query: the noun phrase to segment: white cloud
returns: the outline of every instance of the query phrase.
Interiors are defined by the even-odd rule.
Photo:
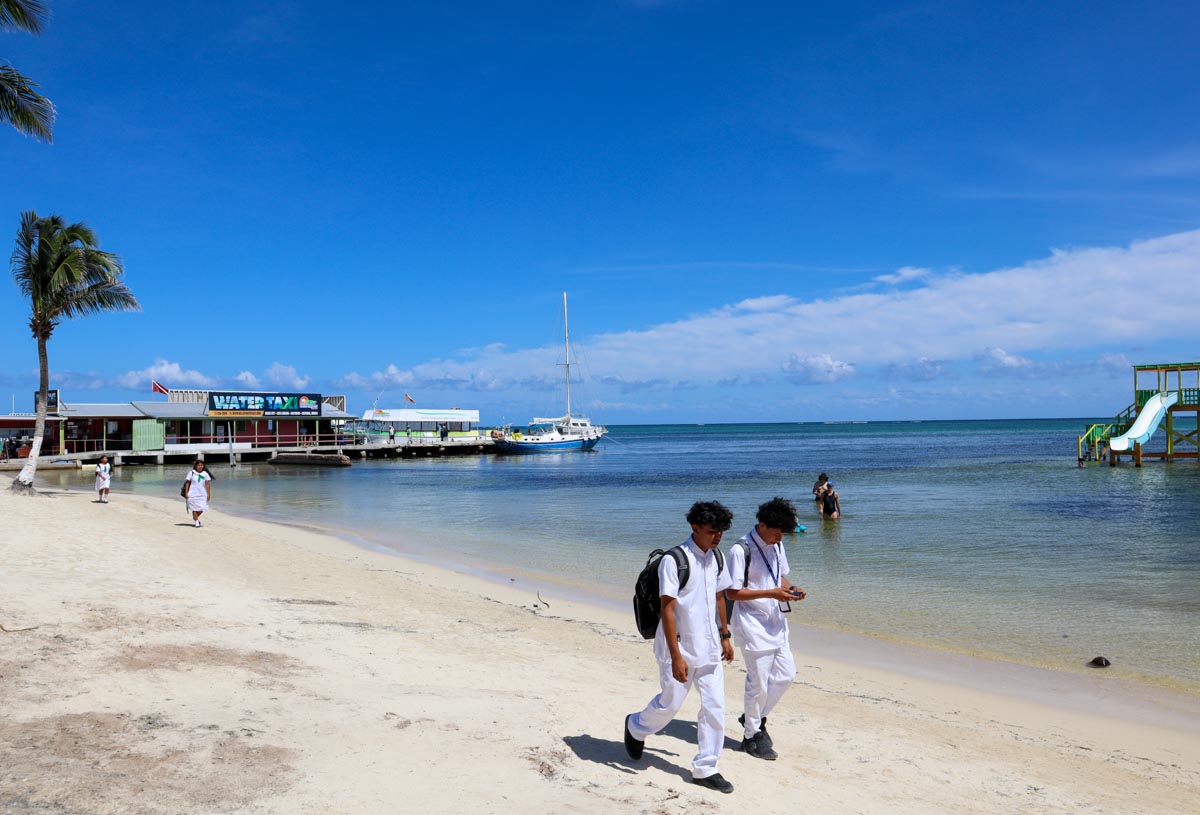
[[[981,362],[980,369],[982,373],[1011,372],[1016,372],[1033,369],[1037,365],[1033,360],[1008,353],[1003,348],[990,348],[985,350],[979,358]]]
[[[339,387],[344,388],[362,389],[367,388],[370,384],[369,380],[365,377],[355,372],[351,372],[335,380],[335,384]]]
[[[1105,353],[1100,356],[1098,360],[1098,366],[1104,370],[1115,373],[1128,374],[1134,363],[1123,353]]]
[[[1056,250],[1045,258],[987,272],[925,275],[908,266],[894,273],[910,285],[900,288],[848,293],[817,301],[781,294],[758,297],[643,329],[583,337],[585,372],[593,383],[606,380],[625,391],[630,383],[661,384],[663,389],[777,377],[782,372],[795,381],[834,383],[868,367],[907,372],[912,380],[953,374],[954,364],[975,361],[990,375],[1040,376],[1094,370],[1119,350],[1180,342],[1195,335],[1195,315],[1200,312],[1200,289],[1194,285],[1195,270],[1200,267],[1200,230],[1133,243],[1129,246]],[[492,345],[460,353],[459,358],[434,360],[402,369],[393,365],[370,376],[373,383],[485,390],[558,388],[562,350],[556,346],[518,350]],[[1154,304],[1152,312],[1133,307],[1135,303]],[[1045,361],[1079,359],[1084,352],[1089,362]]]
[[[821,354],[804,356],[794,353],[782,364],[782,370],[794,381],[802,383],[831,383],[854,376],[856,372],[854,366],[844,361],[836,360],[829,354]]]
[[[299,390],[306,388],[310,381],[310,377],[299,375],[294,367],[275,362],[267,371],[265,375],[268,381],[278,387]]]
[[[924,357],[912,362],[906,363],[893,363],[884,367],[884,373],[889,376],[914,381],[931,381],[955,376],[955,372],[952,366],[945,362]]]
[[[257,389],[261,387],[261,380],[250,371],[243,371],[236,375],[235,380],[246,387],[249,388]]]
[[[933,273],[931,269],[919,267],[912,267],[906,266],[896,270],[896,272],[888,274],[880,275],[874,278],[875,281],[891,285],[896,285],[929,277]]]
[[[413,383],[414,377],[410,371],[401,370],[395,364],[390,364],[384,371],[376,372],[371,375],[371,379],[374,383],[382,385],[408,385]]]
[[[139,371],[129,371],[117,377],[116,381],[119,385],[132,389],[149,388],[152,380],[158,381],[163,384],[186,388],[209,388],[219,386],[219,379],[205,375],[197,371],[185,369],[178,363],[158,358],[153,364]]]

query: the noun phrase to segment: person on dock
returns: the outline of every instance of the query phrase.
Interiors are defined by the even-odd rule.
[[[767,716],[791,685],[797,672],[789,641],[789,628],[786,615],[791,610],[790,602],[804,599],[806,593],[788,580],[789,565],[782,541],[784,534],[794,532],[798,527],[797,511],[792,501],[776,497],[758,507],[755,526],[728,551],[727,562],[731,583],[724,596],[734,602],[730,626],[742,651],[746,667],[743,715],[738,718],[744,729],[741,747],[744,753],[760,759],[774,760],[778,757],[767,729]]]
[[[104,455],[96,465],[95,470],[95,488],[98,494],[98,503],[108,503],[111,484],[112,466],[109,462],[108,456]]]
[[[675,557],[663,556],[658,565],[661,616],[653,645],[659,671],[660,691],[640,712],[629,714],[625,720],[624,744],[631,759],[641,759],[646,738],[662,730],[676,716],[693,685],[700,693],[700,709],[697,719],[698,752],[692,763],[693,783],[725,793],[731,793],[734,786],[718,773],[718,761],[724,742],[725,694],[722,661],[729,662],[734,658],[722,594],[730,585],[729,570],[720,568],[716,551],[723,533],[731,527],[733,514],[718,502],[696,502],[686,516],[693,533],[680,547],[688,565],[688,579],[682,588]]]
[[[396,432],[396,428],[394,424],[389,424],[388,436],[389,438],[389,443],[394,446],[395,444]]]
[[[192,512],[192,517],[195,527],[201,527],[200,516],[208,510],[211,497],[212,476],[206,469],[204,461],[197,460],[188,474],[185,484],[184,496],[186,500],[188,510]]]
[[[835,490],[833,482],[827,482],[818,497],[822,517],[830,519],[836,519],[840,517],[841,512],[839,495]]]

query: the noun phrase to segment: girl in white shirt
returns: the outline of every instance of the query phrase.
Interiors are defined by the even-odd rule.
[[[100,462],[96,465],[95,472],[95,488],[98,493],[98,503],[108,503],[108,497],[110,491],[112,468],[107,456],[102,456]]]
[[[191,511],[195,527],[201,527],[200,517],[209,507],[209,502],[211,498],[211,490],[212,476],[206,469],[203,461],[197,460],[188,474],[185,484],[185,496],[187,503],[187,508]]]

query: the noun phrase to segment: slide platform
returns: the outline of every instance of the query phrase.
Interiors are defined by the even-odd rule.
[[[1135,443],[1144,444],[1153,436],[1170,407],[1178,401],[1179,395],[1178,391],[1158,392],[1148,399],[1136,418],[1133,424],[1127,432],[1108,441],[1111,450],[1122,452],[1129,450]]]

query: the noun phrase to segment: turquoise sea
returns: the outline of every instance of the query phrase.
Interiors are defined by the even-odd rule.
[[[809,531],[786,539],[795,582],[810,592],[792,619],[815,626],[1027,664],[1074,670],[1096,655],[1108,656],[1120,676],[1195,691],[1200,690],[1200,468],[1195,461],[1076,468],[1075,439],[1088,422],[1081,420],[879,422],[860,424],[781,424],[618,426],[596,452],[517,457],[485,456],[368,462],[341,471],[214,463],[216,506],[225,511],[337,531],[379,547],[504,575],[560,596],[580,589],[624,607],[648,550],[682,541],[689,532],[683,516],[694,499],[720,499],[737,515],[727,543],[751,527],[756,504],[778,494],[795,500]],[[187,467],[122,467],[114,480],[114,502],[124,490],[175,496]],[[829,473],[841,496],[844,518],[823,522],[811,502],[810,487],[820,471]],[[45,482],[86,487],[91,476],[47,471]]]

